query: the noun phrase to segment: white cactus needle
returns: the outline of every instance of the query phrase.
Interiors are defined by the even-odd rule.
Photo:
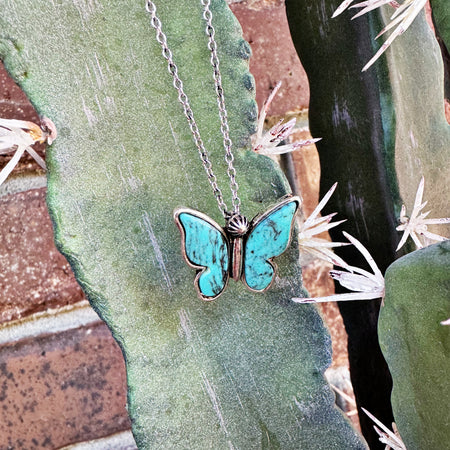
[[[35,151],[31,146],[37,143],[47,142],[50,144],[55,139],[57,134],[56,129],[52,121],[46,118],[42,118],[42,128],[32,122],[9,119],[0,119],[0,155],[9,153],[15,151],[14,155],[4,168],[0,171],[0,185],[2,184],[17,164],[25,151],[27,151],[45,171],[46,167],[45,162]]]
[[[336,226],[346,221],[344,220],[331,222],[332,218],[338,213],[334,213],[321,217],[319,215],[321,211],[326,204],[337,187],[336,182],[329,190],[310,215],[300,227],[300,231],[298,236],[300,251],[310,254],[316,258],[324,260],[331,263],[345,268],[347,264],[331,250],[332,248],[351,244],[339,242],[332,242],[325,239],[313,237]]]
[[[402,205],[400,216],[400,224],[396,229],[404,232],[396,250],[398,251],[405,243],[408,237],[411,236],[417,248],[422,248],[427,245],[418,238],[422,236],[432,241],[444,241],[446,238],[437,234],[429,232],[427,228],[428,225],[439,224],[446,224],[450,223],[450,218],[425,219],[431,211],[421,213],[422,209],[426,206],[427,202],[422,202],[424,189],[424,177],[422,177],[419,184],[415,199],[413,210],[409,218],[406,214],[406,209],[405,205]]]
[[[332,17],[336,17],[349,7],[354,8],[363,8],[351,19],[354,19],[384,5],[389,4],[397,9],[391,17],[391,21],[376,37],[376,39],[392,28],[396,27],[388,39],[383,44],[370,61],[364,67],[361,71],[365,71],[381,56],[397,37],[405,32],[428,1],[426,0],[406,0],[400,4],[396,1],[388,0],[368,0],[352,5],[354,0],[346,0],[337,8]]]
[[[276,155],[291,152],[305,146],[310,145],[320,140],[320,138],[306,140],[283,145],[279,146],[280,143],[288,138],[292,133],[297,120],[294,118],[286,122],[282,119],[267,132],[263,134],[264,123],[270,105],[281,86],[281,81],[276,84],[276,85],[261,109],[259,116],[256,135],[254,136],[253,143],[253,150],[257,153],[265,155]]]
[[[330,275],[340,283],[344,287],[355,292],[331,295],[326,297],[306,298],[292,298],[293,301],[299,303],[314,303],[336,301],[343,301],[366,300],[375,299],[384,297],[384,277],[367,249],[355,238],[346,232],[342,232],[345,236],[362,254],[372,269],[373,273],[367,271],[347,264],[343,267],[349,271],[334,270],[330,271]]]
[[[379,437],[380,442],[387,445],[387,449],[400,450],[407,450],[406,447],[396,429],[395,424],[393,426],[394,431],[389,430],[385,425],[374,416],[365,409],[361,408],[380,428],[373,426]]]

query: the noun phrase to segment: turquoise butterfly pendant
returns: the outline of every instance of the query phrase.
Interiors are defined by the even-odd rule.
[[[289,246],[295,215],[300,205],[300,198],[295,196],[288,196],[264,213],[255,217],[249,224],[243,215],[231,215],[224,229],[203,213],[187,208],[180,208],[174,211],[175,222],[181,233],[182,239],[182,253],[187,264],[198,271],[194,283],[200,298],[207,301],[213,300],[223,293],[227,286],[230,277],[236,281],[241,280],[248,289],[255,292],[264,292],[270,287],[275,277],[276,266],[272,259],[282,254]]]

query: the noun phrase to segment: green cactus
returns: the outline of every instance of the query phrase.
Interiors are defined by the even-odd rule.
[[[445,95],[448,101],[450,98],[450,10],[448,7],[448,2],[444,0],[431,0],[433,22],[435,27],[437,36],[440,44],[442,53],[445,70]]]
[[[391,95],[381,95],[379,81],[374,69],[362,74],[362,68],[373,55],[369,22],[366,17],[350,22],[346,13],[336,19],[330,19],[338,3],[327,0],[287,0],[286,5],[291,34],[298,53],[309,79],[310,91],[309,123],[312,134],[324,138],[317,144],[321,167],[321,197],[336,180],[338,187],[323,213],[339,212],[339,217],[349,218],[344,229],[359,239],[370,252],[383,273],[395,257],[396,237],[393,198],[398,199],[397,187],[395,182],[393,155],[388,150],[394,146],[395,120]],[[349,340],[349,354],[352,382],[358,406],[365,407],[384,423],[392,423],[393,417],[390,408],[391,382],[389,372],[380,350],[376,333],[379,301],[339,304]],[[377,448],[378,438],[368,417],[360,413],[360,419],[362,430],[371,448]],[[345,247],[336,252],[350,264],[361,268],[365,261],[353,247]],[[342,241],[341,231],[329,230],[334,241]],[[394,181],[391,190],[386,181]]]
[[[385,273],[386,287],[385,306],[381,308],[379,323],[380,343],[393,377],[392,403],[396,422],[399,432],[408,450],[440,450],[448,447],[450,431],[450,391],[448,387],[448,375],[450,371],[450,327],[439,323],[450,317],[450,240],[411,253],[394,262]]]
[[[365,445],[334,405],[334,397],[322,374],[330,362],[330,338],[315,307],[300,308],[289,300],[303,292],[295,245],[277,261],[282,279],[268,294],[253,294],[233,282],[226,293],[214,303],[201,302],[196,296],[193,284],[194,271],[184,264],[180,250],[180,236],[171,217],[176,206],[189,206],[208,213],[220,223],[220,214],[196,150],[143,2],[116,1],[60,2],[17,0],[4,9],[0,19],[2,60],[39,112],[53,119],[60,135],[48,152],[48,204],[54,224],[57,245],[68,258],[93,307],[107,323],[123,351],[127,367],[129,410],[139,448],[268,448],[363,449]],[[251,217],[287,192],[287,182],[271,160],[243,149],[255,127],[256,114],[253,79],[248,72],[249,48],[224,0],[213,1],[213,11],[232,136],[235,144],[236,165],[244,213]],[[158,1],[158,10],[204,140],[210,152],[220,187],[228,187],[212,74],[201,15],[201,3],[188,0]]]
[[[431,2],[433,18],[435,26],[448,51],[450,48],[450,10],[448,6],[448,2],[445,0],[432,0]]]
[[[434,211],[449,211],[448,196],[443,189],[450,175],[450,129],[445,119],[443,105],[443,71],[441,53],[422,12],[407,32],[397,38],[385,54],[366,73],[360,71],[380,46],[373,39],[388,22],[393,10],[386,7],[350,22],[352,12],[348,11],[334,19],[330,18],[340,2],[332,0],[287,0],[286,5],[293,40],[309,78],[311,91],[310,124],[312,134],[324,138],[317,144],[321,163],[321,190],[323,194],[334,181],[341,183],[327,206],[328,210],[350,219],[344,227],[368,248],[381,270],[385,270],[401,253],[395,251],[400,236],[395,230],[402,202],[411,211],[420,177],[424,175],[427,182],[426,198]],[[349,338],[349,350],[353,384],[358,404],[366,408],[384,423],[390,424],[392,417],[389,411],[390,381],[377,344],[378,303],[340,304]],[[371,448],[382,448],[368,418],[360,414],[362,430]],[[337,251],[350,265],[361,266],[362,260],[353,248],[344,248]],[[339,232],[332,229],[331,234],[334,240],[342,240]]]
[[[366,445],[334,406],[332,394],[322,375],[330,361],[330,340],[315,307],[294,305],[290,299],[303,293],[295,243],[278,261],[282,280],[267,294],[253,294],[233,282],[219,300],[209,303],[197,299],[193,284],[194,272],[181,259],[179,234],[172,219],[173,208],[186,205],[207,213],[220,223],[220,213],[209,185],[144,5],[125,1],[59,2],[17,0],[3,10],[0,20],[0,58],[40,112],[54,120],[60,135],[48,152],[48,202],[58,246],[69,260],[92,305],[106,322],[123,351],[127,367],[129,409],[138,448],[267,448],[362,449]],[[331,19],[337,0],[286,0],[293,39],[309,77],[311,89],[310,123],[313,134],[324,138],[319,145],[323,193],[337,180],[341,184],[328,207],[351,219],[345,227],[368,248],[383,271],[396,259],[396,222],[402,202],[411,210],[420,176],[427,180],[426,198],[434,211],[448,211],[448,198],[442,188],[449,177],[450,129],[443,114],[443,79],[441,54],[422,14],[367,73],[359,72],[375,51],[374,36],[388,20],[388,8],[349,23],[347,14]],[[409,450],[443,448],[449,440],[446,381],[449,365],[447,345],[450,329],[439,322],[449,317],[449,243],[443,243],[402,257],[386,271],[386,299],[378,324],[381,344],[394,380],[392,403],[399,430]],[[272,160],[247,150],[256,119],[253,79],[248,71],[249,47],[224,0],[214,0],[212,5],[239,184],[244,213],[251,218],[289,191],[287,182]],[[227,199],[227,180],[212,74],[199,1],[164,0],[157,9],[218,179]],[[350,356],[373,366],[373,373],[351,370],[358,402],[387,424],[391,421],[389,374],[377,346],[378,302],[341,306],[350,341]],[[435,21],[448,48],[449,15],[444,1],[433,0]],[[351,248],[343,248],[340,256],[357,267],[362,261]],[[371,448],[377,448],[377,439],[367,431],[372,425],[360,417]]]

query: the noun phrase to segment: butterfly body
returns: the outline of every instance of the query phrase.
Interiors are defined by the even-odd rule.
[[[243,261],[243,237],[235,237],[232,241],[232,257],[230,266],[231,268],[231,272],[230,276],[236,281],[240,280],[242,275]]]
[[[289,196],[263,214],[256,216],[249,225],[245,218],[239,215],[231,217],[225,228],[220,227],[217,223],[204,214],[195,210],[184,208],[177,209],[174,214],[174,218],[182,236],[182,252],[186,263],[197,270],[195,285],[200,298],[204,300],[213,300],[223,293],[227,286],[230,277],[237,281],[241,280],[248,289],[257,292],[262,292],[268,289],[272,283],[275,276],[276,266],[271,260],[285,251],[289,245],[295,214],[300,204],[300,198]]]

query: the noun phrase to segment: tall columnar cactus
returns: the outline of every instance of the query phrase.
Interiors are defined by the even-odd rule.
[[[97,0],[93,2],[59,2],[16,0],[3,9],[0,19],[1,55],[9,72],[26,92],[40,114],[52,118],[60,135],[48,152],[48,202],[58,246],[71,263],[80,284],[122,348],[127,367],[129,410],[139,448],[320,448],[366,448],[349,423],[334,406],[334,398],[322,375],[330,361],[330,340],[315,307],[299,308],[290,298],[303,292],[295,245],[278,260],[281,278],[267,294],[251,294],[240,284],[232,283],[222,298],[210,303],[198,300],[193,284],[194,271],[185,265],[181,256],[179,234],[172,217],[175,206],[192,206],[220,222],[220,215],[175,92],[143,2]],[[271,160],[248,151],[249,138],[255,129],[256,114],[253,79],[248,72],[249,48],[224,0],[215,0],[212,6],[235,155],[243,212],[250,218],[287,192],[287,182]],[[162,23],[223,192],[228,186],[212,75],[200,1],[184,0],[157,1]]]
[[[375,37],[393,12],[386,7],[380,13],[376,11],[350,22],[351,10],[332,20],[332,15],[340,2],[331,0],[288,0],[286,4],[292,35],[301,60],[308,74],[311,88],[310,127],[313,134],[324,138],[318,145],[322,172],[321,184],[323,193],[333,181],[338,181],[340,185],[328,207],[350,219],[345,228],[365,244],[383,272],[400,253],[394,252],[400,235],[395,231],[402,201],[411,211],[417,186],[423,174],[427,182],[426,198],[434,211],[449,212],[448,190],[450,145],[450,130],[444,116],[443,73],[440,51],[422,12],[408,31],[394,42],[382,58],[366,72],[360,72],[376,51]],[[378,316],[378,304],[359,303],[340,305],[348,333],[352,375],[358,403],[389,425],[392,417],[389,412],[390,382],[376,344],[376,331]],[[337,252],[350,264],[360,266],[360,258],[352,248],[344,248]],[[370,445],[376,448],[376,434],[370,435],[370,421],[360,415],[363,430]],[[448,27],[444,9],[440,9],[441,29]],[[385,327],[383,342],[395,339]],[[399,381],[400,371],[394,371],[394,389]],[[404,349],[410,350],[407,336],[403,335]],[[387,309],[382,313],[385,321],[392,310]],[[385,354],[391,366],[393,354],[389,352]],[[338,231],[331,233],[334,238],[340,239]],[[411,415],[422,413],[416,410],[408,410]],[[416,443],[410,448],[425,448]],[[415,382],[425,382],[419,376]],[[407,420],[401,420],[403,430]],[[403,298],[403,292],[397,292],[398,296]]]

